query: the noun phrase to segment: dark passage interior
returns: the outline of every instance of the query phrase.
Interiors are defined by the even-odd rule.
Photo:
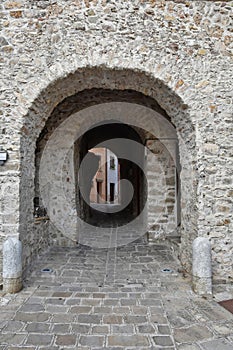
[[[86,222],[92,225],[102,227],[114,227],[123,225],[138,217],[144,206],[146,196],[147,186],[146,179],[143,171],[144,167],[144,148],[140,146],[140,152],[137,152],[137,165],[134,161],[135,153],[135,149],[133,141],[142,145],[142,141],[138,133],[129,125],[119,122],[109,120],[96,125],[85,133],[81,138],[77,140],[75,146],[74,159],[76,179],[76,194],[77,212],[79,217]],[[103,143],[110,141],[111,145],[107,148],[116,155],[119,166],[119,178],[118,184],[120,195],[120,199],[118,203],[114,204],[115,194],[115,184],[109,181],[109,200],[101,203],[98,193],[102,192],[102,187],[108,185],[97,181],[97,204],[91,206],[90,199],[90,192],[93,185],[93,180],[95,175],[99,168],[99,160],[97,156],[89,151]],[[113,169],[114,160],[110,156],[109,167]],[[81,189],[85,187],[85,200]],[[83,161],[86,163],[77,174]],[[129,183],[132,185],[131,189]]]

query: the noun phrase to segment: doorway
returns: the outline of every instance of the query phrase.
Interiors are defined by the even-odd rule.
[[[114,203],[115,197],[115,184],[114,183],[110,183],[110,203]]]
[[[133,161],[134,149],[131,143],[128,147],[128,156],[124,155],[125,149],[123,149],[121,140],[128,141],[132,141],[142,145],[142,140],[137,131],[129,125],[111,120],[95,126],[86,132],[76,143],[74,155],[77,165],[77,158],[79,159],[77,168],[82,168],[83,184],[80,180],[80,176],[76,176],[77,200],[77,208],[78,214],[85,222],[99,226],[120,226],[135,219],[143,209],[144,205],[144,198],[146,197],[147,185],[143,169],[144,165],[144,159],[143,146],[138,155],[140,166]],[[80,190],[84,186],[84,182],[87,189],[86,197],[89,200],[84,200],[83,196]],[[108,148],[101,145],[105,143],[113,143]],[[88,186],[88,181],[92,181],[92,186]],[[132,191],[129,189],[132,185]],[[96,157],[99,157],[97,162]],[[113,140],[116,140],[114,144]]]

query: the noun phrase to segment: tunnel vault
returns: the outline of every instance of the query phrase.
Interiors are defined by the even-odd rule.
[[[26,222],[24,217],[27,210],[31,208],[31,223],[27,226],[26,232],[31,227],[41,249],[46,246],[56,244],[68,246],[75,244],[80,241],[79,233],[83,230],[71,219],[80,215],[79,201],[74,169],[74,153],[77,148],[77,140],[82,136],[97,123],[109,120],[113,120],[125,125],[138,135],[141,143],[148,151],[145,164],[146,180],[139,181],[137,186],[138,196],[134,203],[138,212],[143,208],[144,222],[147,232],[152,240],[170,235],[181,236],[181,242],[187,247],[193,239],[186,232],[183,237],[182,234],[190,224],[189,218],[196,213],[190,210],[194,197],[193,192],[189,193],[188,197],[184,198],[185,205],[179,205],[182,201],[182,175],[186,176],[186,168],[189,173],[191,161],[184,157],[186,146],[192,151],[193,144],[192,140],[193,130],[192,125],[186,124],[186,128],[176,129],[173,124],[177,117],[171,118],[153,97],[147,96],[141,92],[131,89],[122,89],[92,88],[83,90],[62,99],[49,114],[45,117],[46,110],[44,108],[38,127],[30,136],[32,145],[35,141],[35,153],[29,156],[27,144],[30,140],[22,138],[21,147],[27,151],[21,162],[26,162],[30,157],[34,158],[35,166],[35,174],[32,178],[34,183],[33,194],[31,189],[25,192],[27,198],[34,205],[23,209],[27,201],[21,201],[21,238],[24,242],[24,230]],[[66,196],[69,200],[69,214],[67,220],[61,219],[59,225],[55,224],[52,218],[54,211],[58,217],[63,218],[64,208],[60,208],[60,193],[55,195],[47,188],[46,192],[52,199],[53,210],[46,208],[40,198],[41,188],[39,182],[39,175],[41,168],[41,160],[45,150],[51,140],[62,125],[67,122],[72,117],[83,135],[76,134],[73,144],[63,163],[63,179],[66,184]],[[34,247],[36,252],[37,242],[32,249],[25,241],[24,264],[32,258]],[[177,103],[179,98],[174,94],[174,104],[180,105],[181,115],[186,115],[186,107],[181,100]],[[35,205],[46,215],[40,221],[35,223]],[[53,157],[45,163],[48,169],[57,156],[57,151],[64,146],[53,150]],[[148,113],[154,113],[155,118],[151,126],[144,114],[143,109]],[[188,257],[192,252],[188,248],[181,253],[185,255],[184,261],[188,265],[190,261]],[[118,115],[114,109],[114,105],[124,105],[124,112]],[[183,142],[183,138],[179,139],[179,135],[184,135],[189,131],[189,139],[187,145]],[[103,106],[110,109],[102,117],[98,110]],[[24,182],[25,174],[23,171],[21,181],[25,190],[31,182]],[[70,135],[60,134],[60,138],[64,142]],[[186,193],[190,182],[183,183],[183,187]],[[183,163],[182,173],[180,173],[180,156]],[[92,112],[97,110],[99,114],[97,120]],[[59,228],[60,223],[63,227],[68,225],[64,231]],[[51,102],[52,90],[49,94]],[[118,78],[122,75],[119,70]],[[137,114],[138,108],[142,111]],[[66,79],[68,84],[70,76]],[[126,117],[129,111],[130,117]],[[168,94],[172,96],[171,90]],[[53,185],[53,180],[49,185]]]
[[[35,195],[34,200],[37,204],[36,211],[44,213],[50,211],[49,218],[53,215],[60,218],[64,213],[64,209],[61,204],[62,200],[59,193],[54,194],[55,189],[51,190],[51,184],[43,184],[41,188],[46,188],[46,194],[50,199],[50,204],[53,208],[48,208],[41,197],[40,176],[41,160],[48,144],[60,127],[59,136],[54,143],[56,146],[42,167],[46,167],[54,156],[58,165],[58,149],[67,147],[60,141],[70,137],[67,133],[70,128],[77,130],[68,153],[60,161],[64,162],[63,167],[64,174],[62,187],[66,186],[66,198],[69,202],[69,209],[65,215],[69,218],[69,222],[73,222],[73,226],[64,224],[65,219],[58,225],[52,220],[55,225],[50,224],[51,235],[57,240],[64,241],[61,237],[65,237],[74,242],[80,242],[80,235],[84,227],[70,218],[77,217],[93,226],[102,227],[117,227],[139,218],[137,224],[139,225],[137,238],[142,234],[149,234],[150,239],[167,236],[179,236],[180,218],[180,197],[179,174],[180,170],[178,144],[176,132],[164,110],[162,110],[154,100],[134,91],[125,91],[93,89],[81,92],[75,96],[70,97],[57,106],[48,120],[37,141],[36,156]],[[135,156],[133,146],[128,156],[129,159],[119,158],[121,180],[128,180],[133,186],[133,194],[132,199],[124,209],[113,214],[100,212],[94,209],[84,200],[80,191],[78,180],[78,170],[82,161],[90,149],[103,142],[117,138],[119,146],[122,140],[132,140],[143,146],[137,153],[139,164],[134,164],[133,157]],[[69,118],[73,120],[72,124],[61,132],[62,128],[67,123]],[[144,129],[142,121],[143,117],[148,125]],[[122,187],[121,192],[123,197],[127,191]],[[153,112],[158,120],[151,120]],[[88,171],[84,175],[84,183],[88,177]],[[51,204],[51,197],[57,198]],[[115,147],[114,151],[118,156],[118,151]],[[50,176],[43,174],[44,179]],[[110,118],[114,113],[115,119]],[[103,117],[100,113],[103,108]],[[119,109],[117,113],[114,108]]]

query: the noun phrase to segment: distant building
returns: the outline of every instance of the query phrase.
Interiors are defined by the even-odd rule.
[[[94,177],[92,181],[92,186],[90,194],[90,203],[111,204],[119,204],[119,184],[118,184],[120,176],[120,169],[117,156],[109,150],[105,148],[94,148],[89,151],[93,153],[99,157],[99,168]]]
[[[106,169],[107,183],[107,201],[112,204],[118,204],[120,200],[119,196],[120,192],[119,182],[120,174],[120,168],[117,157],[114,153],[107,149],[107,154],[106,152],[107,158],[107,165]]]

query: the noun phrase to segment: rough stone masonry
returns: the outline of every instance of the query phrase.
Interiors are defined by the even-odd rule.
[[[66,117],[65,101],[75,95],[81,107],[82,103],[80,93],[94,89],[125,91],[130,90],[141,94],[141,104],[147,104],[147,98],[153,99],[176,129],[179,144],[181,196],[180,258],[186,270],[191,271],[192,242],[198,236],[207,238],[211,241],[213,277],[215,281],[232,282],[233,276],[232,262],[233,250],[232,215],[233,181],[232,73],[232,1],[194,1],[178,0],[138,1],[74,0],[16,1],[2,0],[0,6],[0,63],[1,67],[0,118],[0,145],[9,153],[9,159],[0,169],[0,248],[8,236],[19,237],[23,245],[23,264],[24,270],[39,252],[58,241],[69,245],[69,240],[59,239],[59,233],[47,219],[35,224],[33,200],[35,196],[35,156],[38,138],[41,138],[53,115],[59,115],[58,110],[61,105],[60,116]]]

